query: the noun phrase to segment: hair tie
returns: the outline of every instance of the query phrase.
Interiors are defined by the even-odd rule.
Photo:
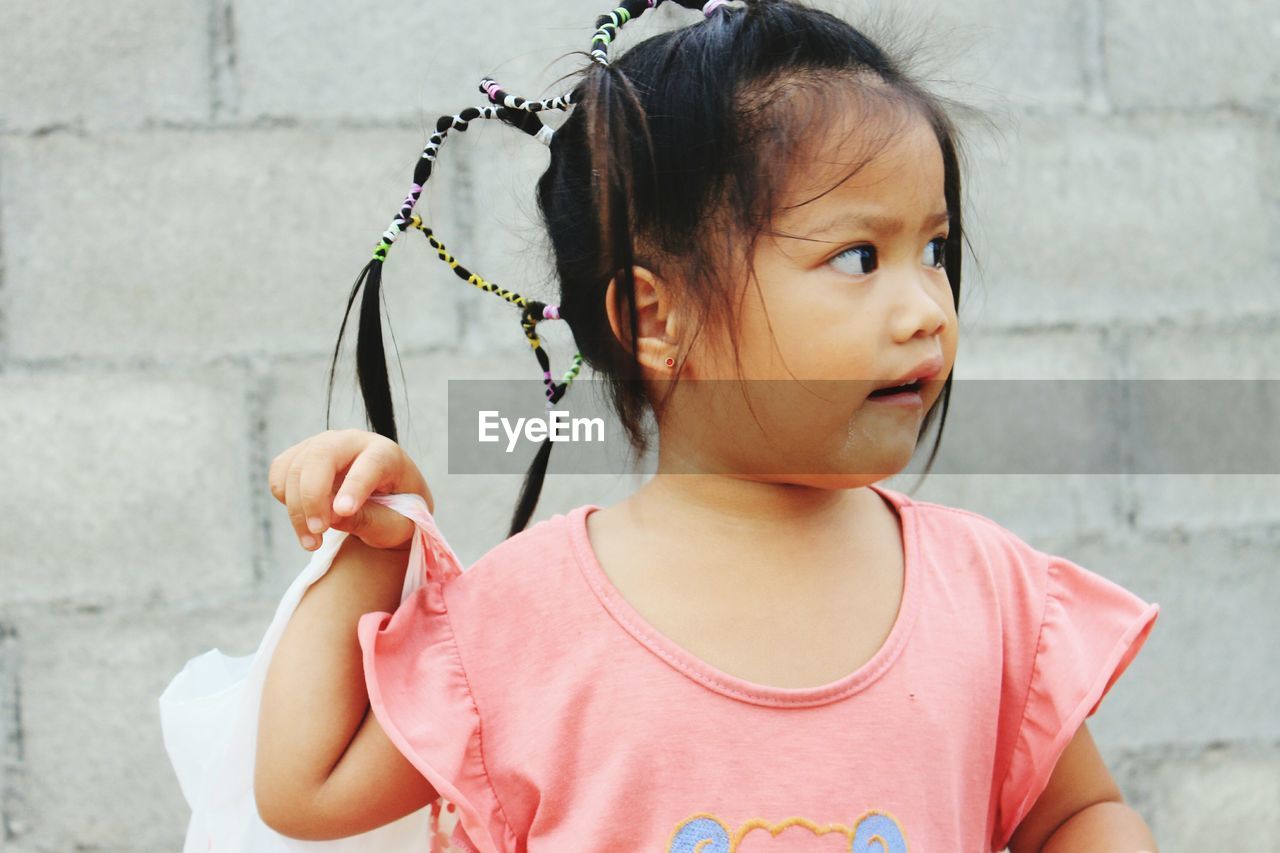
[[[702,8],[704,15],[708,17],[720,6],[727,4],[728,0],[709,0],[709,2],[705,3]]]
[[[605,66],[609,65],[608,49],[620,29],[629,21],[635,18],[648,9],[657,7],[664,0],[622,0],[613,10],[598,17],[596,21],[596,31],[592,38],[590,54],[592,61]]]

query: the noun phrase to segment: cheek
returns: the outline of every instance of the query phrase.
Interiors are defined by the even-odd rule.
[[[738,305],[736,317],[738,344],[743,376],[753,379],[785,379],[798,372],[811,356],[814,318],[803,309],[802,301],[775,290],[764,289],[763,297],[750,286],[745,296]]]
[[[787,291],[780,287],[766,293],[766,303],[762,306],[759,298],[747,297],[740,314],[742,333],[744,337],[744,352],[749,346],[753,356],[754,376],[780,379],[803,378],[833,378],[833,373],[849,377],[860,368],[857,341],[866,340],[868,331],[859,327],[859,313],[852,304],[843,304],[837,295],[821,285],[803,289],[803,275],[793,275],[793,290]]]

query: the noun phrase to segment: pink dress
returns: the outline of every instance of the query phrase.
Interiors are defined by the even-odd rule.
[[[1160,608],[1065,558],[1038,551],[987,517],[872,486],[900,515],[905,559],[903,602],[888,638],[869,661],[841,679],[819,687],[785,688],[757,684],[724,673],[678,646],[647,623],[614,589],[590,548],[585,517],[600,507],[589,503],[544,520],[497,546],[465,571],[436,551],[426,582],[392,613],[368,612],[357,624],[371,706],[389,737],[459,814],[453,844],[466,851],[658,851],[678,853],[1000,851],[1044,788],[1060,753],[1143,646]]]

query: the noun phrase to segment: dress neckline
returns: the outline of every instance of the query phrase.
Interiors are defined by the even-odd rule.
[[[787,708],[822,705],[853,695],[874,682],[890,668],[903,649],[916,617],[921,586],[917,523],[914,502],[901,492],[870,483],[869,488],[881,496],[898,515],[904,562],[903,594],[898,613],[888,636],[872,657],[856,670],[830,683],[811,687],[792,688],[761,684],[731,675],[696,656],[656,629],[627,602],[604,571],[591,545],[587,529],[587,515],[604,507],[594,504],[581,505],[566,513],[567,530],[576,559],[584,578],[603,606],[623,629],[675,669],[713,691],[752,704]]]

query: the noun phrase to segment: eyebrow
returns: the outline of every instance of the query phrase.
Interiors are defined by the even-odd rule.
[[[855,214],[853,215],[841,215],[825,221],[809,232],[810,236],[820,235],[842,227],[862,227],[885,234],[898,234],[904,227],[902,219],[874,214]],[[940,211],[929,216],[922,225],[922,231],[950,222],[950,211]]]

